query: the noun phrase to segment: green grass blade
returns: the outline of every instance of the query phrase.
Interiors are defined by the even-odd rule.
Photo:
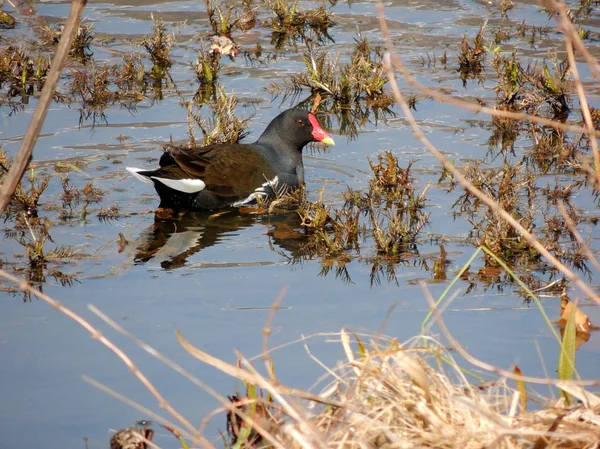
[[[564,331],[558,364],[558,376],[560,380],[573,380],[575,373],[576,341],[576,331],[575,318],[577,307],[577,302],[574,302],[570,310],[564,330]],[[570,404],[571,399],[569,395],[563,391],[560,392]]]

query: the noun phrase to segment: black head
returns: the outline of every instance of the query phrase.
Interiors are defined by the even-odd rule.
[[[310,142],[321,142],[332,145],[335,144],[333,140],[322,128],[318,122],[314,114],[306,110],[298,108],[292,108],[283,112],[273,119],[259,139],[258,142],[274,144],[281,142],[299,151]]]

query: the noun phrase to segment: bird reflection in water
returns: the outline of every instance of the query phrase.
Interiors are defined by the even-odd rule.
[[[129,244],[135,246],[134,262],[138,264],[151,261],[166,270],[171,270],[185,266],[190,256],[194,255],[204,249],[218,244],[231,234],[238,234],[243,229],[262,224],[269,228],[264,242],[268,242],[272,249],[293,260],[297,259],[306,237],[301,228],[301,221],[297,213],[291,212],[285,214],[268,216],[260,214],[246,213],[237,209],[233,209],[212,215],[207,212],[189,212],[177,218],[161,218],[158,213],[153,224],[141,233],[140,237]]]

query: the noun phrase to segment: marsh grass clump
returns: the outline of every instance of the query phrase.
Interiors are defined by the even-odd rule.
[[[196,61],[192,63],[192,67],[200,84],[200,89],[208,90],[211,94],[219,76],[219,72],[222,67],[220,62],[222,56],[220,52],[214,51],[203,42],[201,42],[199,51],[198,49]]]
[[[71,94],[80,100],[80,125],[92,116],[94,124],[98,120],[108,123],[104,111],[118,100],[118,94],[110,89],[111,85],[110,78],[110,69],[107,67],[102,67],[89,70],[76,70],[72,72]]]
[[[327,30],[335,24],[333,13],[327,9],[325,2],[319,7],[313,10],[307,11],[301,10],[298,6],[298,0],[264,0],[266,7],[272,11],[274,17],[266,21],[261,25],[273,29],[271,43],[276,49],[280,49],[287,43],[295,44],[298,38],[304,42],[315,41],[320,44],[327,41],[334,42]]]
[[[428,222],[428,214],[424,211],[427,199],[424,192],[418,193],[413,184],[414,180],[410,173],[412,163],[405,169],[399,167],[397,159],[388,151],[378,155],[378,162],[369,161],[373,172],[368,191],[362,192],[349,189],[344,193],[345,205],[340,208],[326,206],[321,200],[305,202],[300,209],[300,216],[308,241],[302,248],[302,254],[307,257],[318,257],[322,266],[321,274],[324,275],[335,269],[336,276],[350,282],[350,277],[346,265],[352,260],[357,258],[372,265],[371,284],[378,284],[382,273],[389,281],[394,281],[395,266],[403,261],[403,255],[414,251],[419,233]],[[364,245],[367,239],[372,239],[375,251],[374,255],[364,254]]]
[[[535,185],[536,177],[527,169],[523,163],[513,164],[506,163],[500,168],[484,169],[476,162],[465,167],[465,174],[475,186],[493,198],[528,230],[533,229],[538,211],[535,200],[537,193]],[[497,212],[482,204],[468,192],[464,192],[455,203],[453,207],[469,221],[473,227],[469,234],[469,238],[475,246],[484,245],[504,260],[514,263],[518,261],[528,264],[537,262],[540,256],[521,236],[511,225],[501,218]]]
[[[29,216],[25,213],[15,214],[15,227],[6,233],[5,238],[9,238],[22,245],[25,251],[24,257],[27,262],[25,268],[14,262],[10,264],[15,266],[15,271],[23,273],[28,281],[41,287],[46,281],[47,276],[52,277],[62,285],[67,286],[71,285],[76,280],[73,275],[63,273],[56,268],[71,259],[82,257],[74,248],[66,245],[57,246],[48,250],[48,242],[54,243],[50,234],[51,222],[47,217],[35,217]],[[25,299],[30,298],[26,294]]]
[[[118,90],[122,99],[134,98],[138,101],[142,99],[142,95],[145,93],[148,84],[145,74],[145,69],[143,64],[141,55],[138,53],[129,53],[123,56],[123,61],[122,65],[117,65],[113,67],[112,71],[115,78],[114,82],[118,88]]]
[[[92,58],[93,53],[90,47],[94,39],[93,32],[93,24],[85,25],[82,20],[79,24],[71,45],[70,55],[85,64],[87,62]],[[47,25],[45,25],[40,28],[40,36],[45,45],[53,47],[57,46],[64,31],[64,25],[58,25],[57,27],[53,28]]]
[[[338,210],[324,205],[321,199],[314,202],[307,202],[301,207],[300,214],[302,225],[310,236],[309,242],[305,249],[326,259],[337,258],[347,251],[359,249],[358,241],[361,228],[359,220],[361,212],[358,208],[349,207]]]
[[[312,95],[320,95],[324,100],[329,98],[343,105],[349,105],[360,100],[364,100],[368,102],[383,101],[388,106],[392,103],[392,99],[384,93],[383,87],[388,80],[383,67],[383,48],[379,46],[373,48],[365,37],[359,36],[352,51],[350,62],[343,64],[339,63],[340,55],[334,56],[324,50],[312,49],[303,55],[306,71],[294,74],[285,79],[283,88],[275,84],[270,87],[274,92],[285,90],[289,93],[302,88],[308,88]]]
[[[3,11],[0,11],[0,29],[11,29],[15,27],[16,25],[16,19],[11,15]]]
[[[38,177],[35,172],[35,167],[31,166],[27,169],[26,174],[18,184],[12,197],[9,205],[11,209],[16,212],[24,212],[29,216],[37,216],[39,203],[41,196],[48,186],[52,175]],[[11,166],[11,162],[0,147],[0,182],[8,173]],[[25,178],[29,184],[29,189],[25,188],[23,185]]]
[[[484,69],[484,65],[486,58],[486,52],[484,46],[484,27],[481,27],[473,41],[473,45],[470,44],[465,35],[463,39],[458,57],[460,78],[465,88],[468,80],[473,79],[477,79],[481,80],[481,74]]]
[[[372,227],[372,234],[379,252],[391,255],[396,255],[413,245],[423,227],[427,225],[429,214],[424,212],[427,200],[426,195],[426,189],[422,192],[418,192],[413,184],[414,180],[411,175],[412,161],[404,169],[399,166],[397,158],[389,151],[385,151],[377,156],[377,164],[369,158],[369,162],[373,175],[369,183],[369,191],[363,199]]]
[[[352,282],[347,266],[360,251],[359,240],[361,229],[360,217],[362,212],[357,208],[343,208],[338,210],[324,205],[321,199],[314,202],[306,201],[298,211],[307,237],[307,242],[302,245],[300,253],[302,257],[309,258],[317,257],[321,266],[319,276],[326,276],[331,273],[346,283]]]
[[[148,54],[153,65],[148,75],[156,80],[162,80],[167,74],[173,63],[170,56],[171,50],[175,42],[175,33],[168,33],[166,30],[166,25],[161,21],[152,15],[153,27],[154,32],[152,36],[144,39],[141,44]]]
[[[25,49],[9,45],[5,47],[0,47],[0,89],[4,90],[7,87],[6,91],[9,98],[21,95],[25,98],[34,94],[36,87],[39,92],[43,87],[45,78],[50,67],[50,63],[51,59],[42,53],[33,54]]]
[[[209,20],[211,26],[215,35],[224,36],[230,36],[233,29],[240,19],[237,17],[233,17],[237,7],[236,5],[228,5],[224,11],[224,8],[218,0],[204,0],[205,5]]]
[[[120,215],[119,208],[116,204],[108,207],[101,207],[100,211],[97,214],[99,220],[105,222],[109,222],[112,220],[118,219]]]
[[[69,96],[71,101],[79,100],[80,106],[80,126],[91,117],[94,124],[100,121],[108,123],[105,111],[110,107],[117,104],[131,111],[135,110],[136,104],[143,99],[148,84],[143,71],[144,69],[138,56],[127,56],[124,61],[123,65],[103,66],[91,66],[72,70],[70,74],[71,80]]]
[[[248,134],[248,123],[252,116],[241,119],[236,116],[235,112],[237,108],[238,100],[234,93],[227,95],[222,87],[216,89],[214,97],[207,104],[199,103],[197,99],[192,100],[188,105],[188,134],[190,138],[190,145],[196,145],[196,129],[200,130],[203,136],[202,143],[203,146],[217,143],[237,143]],[[202,108],[207,106],[210,111],[206,114],[202,114]]]
[[[509,57],[497,54],[492,62],[497,71],[498,83],[495,89],[500,106],[508,110],[538,115],[542,114],[555,119],[565,118],[570,110],[568,103],[568,99],[570,95],[569,70],[568,60],[558,61],[556,54],[551,55],[551,67],[545,62],[539,65],[530,63],[524,68],[517,59],[515,52]],[[545,110],[543,105],[550,105],[549,109]]]
[[[311,95],[300,103],[306,107],[314,103],[321,104],[321,109],[335,116],[339,124],[340,133],[355,139],[364,123],[383,121],[395,114],[390,108],[393,103],[392,96],[383,88],[388,80],[383,67],[383,46],[373,46],[366,37],[359,35],[356,39],[348,63],[340,63],[341,55],[333,55],[323,50],[312,48],[303,54],[306,70],[286,77],[281,84],[274,82],[269,85],[266,90],[275,96],[282,95],[296,100],[304,89],[308,89]]]
[[[88,210],[88,206],[94,203],[98,203],[102,201],[105,194],[101,189],[94,187],[92,183],[88,183],[82,190],[70,184],[69,175],[62,177],[61,182],[63,191],[61,195],[63,204],[61,213],[59,215],[60,220],[70,220],[76,218],[83,220],[87,219]],[[109,215],[110,209],[101,208],[101,212],[104,211],[105,215]],[[82,206],[81,210],[76,213],[75,208],[81,204]],[[118,209],[114,211],[115,217],[118,216]]]

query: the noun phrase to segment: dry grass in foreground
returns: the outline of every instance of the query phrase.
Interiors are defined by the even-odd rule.
[[[112,327],[132,339],[143,349],[210,394],[220,403],[220,407],[206,416],[199,427],[193,425],[197,417],[186,418],[177,411],[124,352],[87,321],[47,295],[0,269],[0,276],[17,284],[19,288],[45,301],[78,323],[117,355],[157,401],[157,406],[170,416],[166,418],[89,378],[84,379],[135,408],[176,435],[184,449],[192,447],[214,448],[215,444],[203,434],[207,424],[216,417],[226,415],[227,429],[232,442],[225,442],[225,447],[242,448],[310,449],[339,448],[483,448],[600,448],[600,398],[584,388],[600,386],[600,381],[571,381],[523,376],[517,366],[510,372],[473,358],[451,335],[427,290],[425,296],[431,306],[436,325],[450,344],[450,350],[437,338],[427,335],[418,336],[403,344],[380,335],[358,335],[343,329],[339,333],[323,334],[303,338],[296,343],[303,343],[310,357],[323,366],[328,384],[317,394],[284,386],[275,376],[273,354],[277,349],[268,346],[272,320],[286,292],[284,288],[273,307],[263,332],[264,353],[259,357],[249,360],[240,355],[236,365],[222,361],[195,347],[177,331],[177,337],[183,348],[194,357],[243,382],[246,388],[245,395],[225,397],[169,359],[130,334],[117,323],[91,305],[90,310]],[[308,341],[323,337],[341,343],[347,359],[332,370],[310,354]],[[133,446],[111,444],[111,449],[144,449],[158,446],[145,425],[125,430]],[[546,385],[553,392],[560,392],[560,400],[544,398],[526,385]],[[458,364],[452,356],[456,353],[488,379],[474,374]],[[262,357],[269,378],[258,373],[256,366]],[[536,411],[527,410],[527,405],[532,402],[538,403]]]
[[[239,425],[229,425],[232,447],[269,447],[293,449],[340,448],[403,448],[407,447],[452,448],[597,448],[600,440],[600,416],[594,411],[600,404],[600,398],[571,383],[540,379],[570,391],[577,401],[569,406],[564,398],[548,400],[540,397],[529,397],[541,405],[537,411],[526,411],[528,395],[521,380],[514,389],[508,385],[506,377],[482,384],[469,382],[469,377],[437,339],[430,337],[416,337],[401,346],[394,340],[377,337],[367,346],[355,335],[344,330],[329,338],[341,341],[348,359],[334,370],[328,370],[331,381],[319,395],[322,405],[316,410],[300,405],[299,399],[305,398],[304,394],[286,396],[276,379],[255,379],[267,396],[257,395],[252,386],[244,407],[238,407],[254,425],[253,429]],[[211,364],[210,360],[202,356],[179,335],[180,342],[190,353]]]

